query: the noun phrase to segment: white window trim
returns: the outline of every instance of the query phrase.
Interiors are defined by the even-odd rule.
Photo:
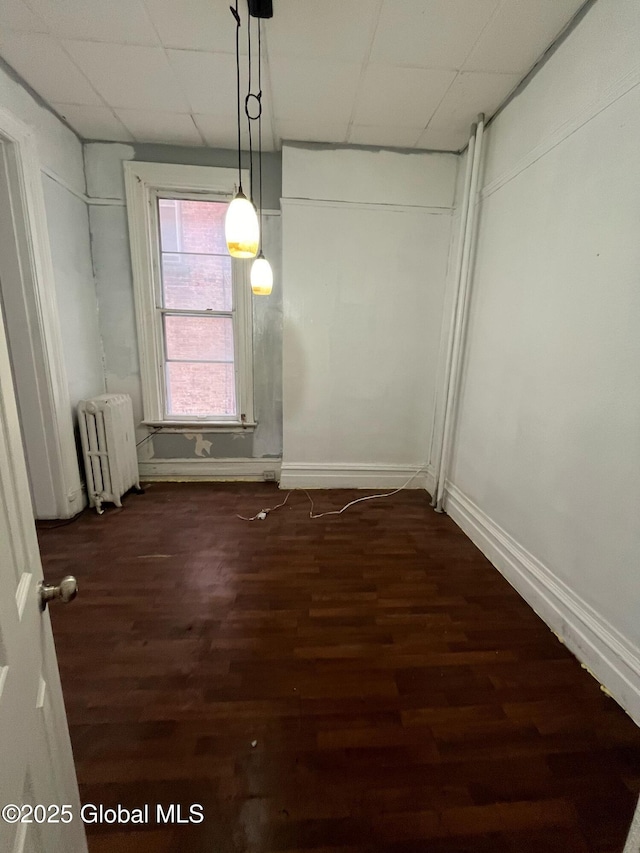
[[[164,346],[161,313],[156,306],[160,271],[154,249],[159,239],[153,234],[157,227],[156,200],[158,193],[213,196],[220,200],[231,200],[238,174],[234,169],[127,161],[124,165],[125,185],[128,217],[143,403],[143,422],[150,426],[205,427],[209,430],[224,430],[251,429],[255,426],[253,400],[252,308],[248,263],[233,259],[234,312],[236,316],[235,355],[237,403],[239,416],[230,418],[167,417],[165,410]],[[245,186],[250,180],[245,170],[242,175]]]

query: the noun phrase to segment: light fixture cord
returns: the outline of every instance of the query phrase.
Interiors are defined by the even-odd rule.
[[[259,104],[258,127],[259,157],[259,200],[260,222],[260,254],[262,254],[263,244],[263,206],[262,173],[262,93],[261,75],[262,69],[261,46],[261,39],[262,21],[258,17],[258,98]]]
[[[251,16],[249,8],[248,11],[247,41],[248,51],[248,87],[247,96],[245,100],[245,112],[248,124],[249,146],[250,170],[250,197],[252,201],[254,197],[253,176],[253,156],[252,133],[252,119],[249,109],[249,100],[253,97],[252,90],[252,56],[251,33]]]
[[[239,180],[238,191],[242,193],[242,170],[241,147],[241,103],[240,80],[240,48],[239,44],[241,19],[238,10],[238,0],[235,0],[235,9],[230,6],[230,10],[236,22],[236,70],[237,92],[237,124],[238,146],[238,164]]]

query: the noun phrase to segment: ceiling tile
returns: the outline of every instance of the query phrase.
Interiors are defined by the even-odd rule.
[[[468,136],[468,129],[480,113],[484,113],[489,119],[521,79],[519,75],[466,72],[460,72],[435,114],[428,129],[439,131],[463,132]]]
[[[222,119],[218,116],[202,114],[195,114],[194,119],[197,126],[209,147],[235,150],[237,147],[237,134],[235,123],[226,119]]]
[[[179,50],[167,50],[169,60],[176,73],[192,111],[198,115],[209,116],[216,129],[216,139],[220,134],[221,125],[226,128],[222,133],[222,138],[235,134],[237,119],[235,58],[229,55]],[[272,145],[271,130],[272,105],[266,83],[263,75],[263,146],[266,150],[267,139]],[[247,127],[244,115],[244,96],[247,86],[246,69],[243,69],[241,81],[242,101],[243,140],[247,133]],[[257,125],[253,124],[254,137],[257,138]],[[252,104],[252,114],[254,114],[255,104]]]
[[[440,69],[432,70],[412,68],[401,68],[377,65],[369,65],[360,85],[354,118],[354,123],[370,125],[389,125],[418,126],[425,127],[455,78],[457,72]]]
[[[338,143],[346,143],[348,131],[348,121],[341,123],[331,123],[320,120],[316,121],[312,119],[307,121],[285,120],[278,120],[276,124],[276,131],[280,140],[317,142]]]
[[[538,0],[534,3],[529,0],[505,0],[498,13],[486,28],[464,66],[465,70],[474,70],[524,74],[528,71],[583,4],[584,0]]]
[[[211,0],[171,0],[146,0],[147,9],[163,44],[168,47],[215,52],[224,51],[235,54],[235,43],[236,25],[229,8],[229,2],[218,3]],[[245,49],[243,36],[240,48]]]
[[[328,61],[339,60],[354,62],[362,62],[367,54],[376,23],[380,4],[379,0],[320,0],[278,0],[273,19],[265,21],[264,30],[270,56],[292,56],[324,59]]]
[[[85,139],[128,142],[132,141],[132,136],[115,116],[111,110],[105,107],[98,107],[58,104],[54,103],[53,105],[57,112]]]
[[[128,109],[142,109],[188,113],[189,108],[176,77],[162,48],[125,45],[109,45],[92,42],[64,41],[63,45],[103,98],[112,107]]]
[[[424,126],[417,127],[389,126],[354,125],[351,129],[348,140],[352,144],[389,147],[412,148],[422,133]]]
[[[102,101],[89,82],[53,37],[46,34],[3,31],[0,34],[0,54],[27,82],[36,91],[47,101],[91,105],[102,105]]]
[[[191,110],[197,113],[236,116],[236,76],[235,57],[228,54],[219,54],[180,50],[168,50],[167,55],[189,103]]]
[[[49,25],[38,15],[32,12],[22,0],[2,0],[0,7],[0,27],[2,31],[6,29],[24,32],[49,32]]]
[[[384,0],[371,56],[372,61],[407,66],[435,68],[460,69],[488,21],[498,6],[499,0]]]
[[[420,137],[415,148],[422,150],[445,151],[450,151],[457,152],[464,148],[468,142],[469,138],[469,129],[455,130],[438,130],[431,128],[427,128]]]
[[[292,120],[304,124],[308,122],[325,122],[337,124],[349,121],[352,111],[361,70],[359,65],[348,63],[331,63],[316,59],[305,60],[294,58],[270,57],[271,86],[276,119]]]
[[[231,121],[215,115],[195,114],[194,119],[208,146],[218,148],[237,150],[237,135],[235,119]],[[271,129],[269,124],[263,124],[263,151],[272,151],[275,147]],[[248,144],[247,136],[243,127],[243,139],[242,144],[243,150],[247,150]],[[257,150],[257,131],[254,142]]]
[[[195,125],[191,115],[177,113],[156,111],[115,109],[115,114],[138,142],[151,142],[178,145],[199,146],[203,145],[203,140]]]
[[[157,36],[142,0],[29,0],[29,6],[35,12],[41,15],[49,23],[52,32],[62,38],[133,44],[158,44]]]

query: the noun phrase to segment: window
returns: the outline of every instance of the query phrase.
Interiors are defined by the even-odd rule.
[[[204,423],[222,428],[253,426],[251,351],[251,299],[245,264],[228,256],[224,234],[226,208],[233,191],[234,173],[224,169],[137,163],[125,163],[125,170],[143,390],[144,418],[148,424],[190,425]]]

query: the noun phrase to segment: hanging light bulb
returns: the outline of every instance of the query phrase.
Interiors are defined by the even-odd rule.
[[[273,274],[271,266],[269,262],[264,256],[262,251],[252,264],[250,279],[252,291],[255,295],[268,295],[272,292],[273,282]]]
[[[238,190],[227,210],[225,221],[225,235],[228,252],[232,257],[244,259],[256,257],[259,246],[259,225],[256,210],[252,202],[245,196],[242,186],[241,108],[240,103],[240,53],[239,42],[241,21],[238,9],[238,0],[235,0],[235,7],[230,8],[236,23],[236,40],[237,130],[238,178]],[[250,159],[252,155],[250,150]]]
[[[246,259],[255,257],[259,247],[259,225],[256,210],[253,204],[245,195],[240,187],[236,195],[228,207],[225,220],[225,234],[228,252],[232,257]]]

